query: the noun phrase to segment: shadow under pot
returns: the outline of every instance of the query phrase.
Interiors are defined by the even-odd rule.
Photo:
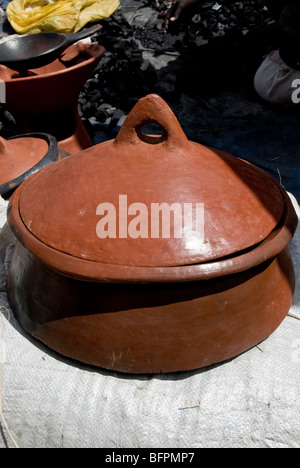
[[[187,139],[173,113],[163,100],[154,94],[139,101],[127,118],[115,139],[98,145],[72,157],[55,163],[29,178],[14,194],[9,204],[8,223],[17,240],[10,267],[7,285],[9,302],[19,321],[26,331],[60,354],[91,365],[126,373],[154,373],[184,371],[205,367],[234,357],[248,350],[269,336],[285,318],[292,304],[295,285],[294,271],[288,245],[295,232],[298,220],[289,196],[276,180],[254,165],[219,150],[208,148]],[[144,133],[144,125],[154,122],[162,127],[161,135],[155,137]]]
[[[48,134],[38,133],[31,133],[29,134],[15,136],[8,139],[0,138],[0,195],[7,200],[11,196],[15,189],[29,177],[44,167],[69,155],[68,153],[58,148],[57,140],[52,136]]]

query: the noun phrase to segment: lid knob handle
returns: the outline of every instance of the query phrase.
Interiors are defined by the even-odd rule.
[[[8,144],[6,140],[4,138],[0,137],[0,157],[2,153],[3,154],[6,154],[8,150]]]
[[[156,94],[151,94],[139,100],[127,117],[118,134],[115,140],[116,144],[124,143],[129,144],[162,144],[169,148],[181,148],[188,145],[189,141],[183,131],[177,119],[165,101]],[[141,132],[144,125],[150,123],[156,123],[161,126],[163,131],[161,137],[150,137]]]

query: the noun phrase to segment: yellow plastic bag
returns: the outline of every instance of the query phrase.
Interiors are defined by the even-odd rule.
[[[14,0],[8,4],[7,11],[7,17],[11,25],[16,32],[20,34],[33,34],[43,32],[49,32],[70,33],[80,31],[88,22],[95,22],[112,15],[120,5],[119,0],[22,0]]]

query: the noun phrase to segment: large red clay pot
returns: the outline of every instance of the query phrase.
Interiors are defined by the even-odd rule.
[[[84,84],[96,68],[105,53],[105,49],[97,44],[85,44],[79,43],[68,48],[62,57],[41,68],[26,71],[23,75],[0,65],[0,78],[6,83],[6,109],[15,117],[18,133],[45,131],[56,137],[61,148],[69,153],[73,154],[92,146],[92,141],[78,113],[78,98]]]
[[[8,277],[8,295],[11,306],[25,330],[61,354],[92,365],[123,372],[136,373],[172,372],[199,368],[237,356],[265,339],[278,327],[289,311],[294,294],[294,270],[287,247],[294,234],[298,220],[288,195],[274,179],[258,168],[236,157],[189,141],[168,106],[157,96],[151,95],[139,101],[127,118],[116,139],[106,142],[45,168],[22,184],[10,201],[8,222],[17,239]],[[168,236],[149,218],[147,237],[142,229],[141,213],[146,209],[150,214],[154,203],[172,205],[177,215],[168,217],[172,234]],[[163,129],[160,137],[143,134],[144,123],[157,122]],[[183,210],[192,203],[192,215],[185,218],[180,230],[175,231],[181,206]],[[204,229],[195,230],[193,215],[199,206],[204,217]],[[100,230],[106,217],[107,232]]]

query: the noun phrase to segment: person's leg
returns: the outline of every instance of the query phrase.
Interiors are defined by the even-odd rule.
[[[282,34],[281,30],[276,22],[275,22],[257,30],[253,30],[249,31],[245,37],[241,46],[241,52],[243,56],[246,61],[246,67],[250,74],[254,74],[262,62],[264,57],[270,52],[275,49],[279,48]]]
[[[300,78],[300,71],[294,70],[285,64],[281,59],[278,50],[272,53],[263,60],[256,73],[254,79],[254,88],[258,95],[266,102],[283,106],[292,106],[298,103],[298,97],[300,93],[297,93],[297,88],[299,88]]]

